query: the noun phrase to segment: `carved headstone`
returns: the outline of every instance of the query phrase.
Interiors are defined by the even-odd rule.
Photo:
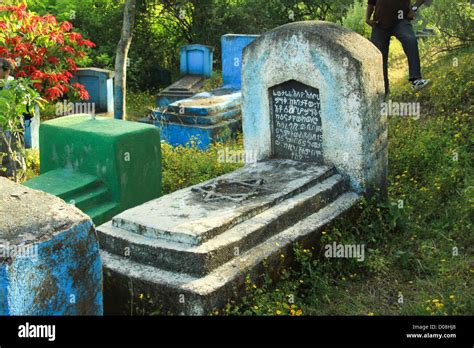
[[[317,21],[306,21],[286,24],[263,35],[244,49],[242,76],[242,93],[243,97],[242,114],[245,151],[253,153],[258,161],[276,157],[336,166],[337,171],[349,179],[353,190],[360,192],[371,192],[375,187],[384,190],[388,163],[387,148],[387,118],[380,113],[384,92],[381,54],[374,45],[361,36],[333,23]]]
[[[291,80],[270,89],[272,142],[272,153],[273,157],[323,163],[322,144],[322,128],[321,123],[319,91],[313,87]]]

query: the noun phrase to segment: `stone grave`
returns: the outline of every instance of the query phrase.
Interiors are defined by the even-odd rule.
[[[157,106],[160,108],[164,108],[174,102],[191,97],[197,93],[203,86],[206,80],[211,77],[213,65],[213,48],[205,45],[194,44],[181,47],[180,52],[180,74],[182,77],[177,81],[169,86],[159,93],[157,100]]]
[[[96,113],[106,113],[113,114],[114,110],[114,87],[113,87],[115,72],[109,70],[90,67],[85,68],[79,68],[74,74],[71,83],[79,83],[85,86],[85,88],[91,97],[86,103],[93,103],[94,107]],[[82,103],[76,103],[77,105],[82,106]]]
[[[222,72],[223,88],[234,89],[232,90],[241,91],[241,73],[243,53],[244,48],[246,47],[259,37],[259,35],[239,34],[226,34],[221,37],[222,57]]]
[[[197,44],[192,44],[181,47],[180,52],[180,71],[181,75],[196,75],[200,76],[211,77],[213,68],[213,54],[214,48],[210,46],[203,45]]]
[[[0,177],[0,316],[9,315],[39,315],[43,316],[60,315],[103,315],[102,281],[102,267],[97,236],[91,219],[75,207],[52,195],[31,189]]]
[[[221,37],[222,47],[222,58],[223,86],[209,92],[195,93],[186,97],[182,94],[180,99],[170,103],[164,103],[164,99],[159,99],[165,107],[155,111],[149,118],[144,119],[140,121],[153,124],[160,128],[163,139],[173,146],[187,145],[193,139],[196,147],[205,150],[214,142],[224,141],[241,129],[241,104],[240,79],[242,63],[242,53],[244,48],[256,39],[258,35],[242,35],[228,34]],[[188,81],[183,78],[179,81]],[[181,83],[177,82],[175,86]]]
[[[238,170],[195,186],[183,189],[123,212],[98,228],[104,271],[105,312],[119,314],[140,313],[135,309],[146,304],[138,297],[140,293],[154,304],[149,306],[163,314],[170,313],[204,315],[241,295],[247,274],[255,280],[264,272],[271,274],[282,264],[282,253],[289,260],[295,243],[318,248],[319,232],[353,206],[361,196],[385,187],[387,164],[387,120],[378,112],[384,93],[381,54],[367,39],[338,25],[326,22],[310,21],[287,24],[262,35],[244,50],[242,77],[242,108],[245,151],[258,160]]]
[[[159,130],[155,127],[139,123],[81,114],[57,118],[44,122],[40,130],[40,167],[41,175],[24,183],[25,186],[53,194],[76,206],[92,218],[95,224],[102,224],[120,212],[160,196],[162,188],[161,175],[161,147]]]

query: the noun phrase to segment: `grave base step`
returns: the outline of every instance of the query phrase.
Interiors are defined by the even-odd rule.
[[[117,213],[118,204],[112,201],[108,187],[100,180],[96,176],[65,169],[58,169],[47,172],[24,183],[27,187],[49,193],[62,199],[66,202],[75,206],[92,218],[97,226],[109,220]]]
[[[165,122],[169,122],[181,124],[198,125],[208,125],[217,124],[225,120],[241,118],[241,111],[240,107],[236,107],[230,109],[219,112],[211,115],[201,116],[183,113],[184,114],[173,112],[168,111],[162,112],[155,112],[153,113],[155,121],[161,123]]]
[[[315,213],[305,218],[214,270],[209,274],[200,278],[181,273],[166,271],[156,267],[141,264],[105,251],[101,251],[104,268],[104,305],[106,314],[142,314],[142,311],[156,310],[160,314],[205,315],[217,308],[221,308],[231,299],[241,295],[245,287],[245,282],[247,275],[254,279],[264,272],[273,273],[285,263],[281,260],[290,260],[293,246],[298,243],[304,246],[315,245],[319,238],[320,232],[331,222],[357,203],[359,197],[357,193],[349,192],[341,195],[331,203]],[[281,255],[287,256],[282,259]]]
[[[55,169],[42,174],[42,175],[35,177],[26,182],[25,186],[34,189],[44,191],[68,201],[73,197],[87,190],[96,188],[101,185],[101,181],[95,176],[67,169]]]
[[[234,257],[238,254],[243,253],[267,239],[287,228],[297,221],[317,211],[347,190],[347,182],[339,175],[334,175],[326,179],[321,178],[322,182],[316,184],[305,191],[288,198],[279,204],[264,211],[246,221],[242,222],[219,235],[198,246],[193,246],[145,236],[114,226],[111,221],[101,226],[97,230],[102,250],[122,256],[129,250],[130,260],[152,266],[158,267],[164,270],[185,273],[197,276],[202,276],[209,273]],[[331,170],[327,173],[331,175]]]
[[[193,142],[196,147],[201,150],[207,150],[213,143],[226,141],[234,134],[241,131],[242,123],[240,116],[237,118],[211,125],[189,125],[170,122],[148,121],[145,123],[153,124],[159,128],[161,132],[161,139],[173,146],[188,146]]]

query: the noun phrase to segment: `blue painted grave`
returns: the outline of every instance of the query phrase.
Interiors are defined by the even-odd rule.
[[[207,77],[211,77],[212,73],[213,63],[213,47],[197,44],[188,45],[181,47],[180,52],[180,71],[181,75],[198,75]]]
[[[221,36],[222,56],[222,70],[223,86],[239,90],[241,89],[241,72],[243,49],[250,44],[257,38],[260,37],[257,35],[228,34]]]
[[[33,118],[29,119],[30,120],[25,120],[24,125],[24,138],[25,148],[39,149],[39,136],[40,118],[40,114],[39,107],[35,106],[32,111]]]
[[[180,73],[182,77],[177,81],[160,92],[157,99],[157,106],[160,108],[164,108],[176,101],[191,97],[197,93],[201,89],[204,84],[205,80],[209,78],[212,74],[213,64],[213,48],[209,46],[195,44],[183,46],[180,51]]]
[[[113,80],[115,73],[109,70],[96,68],[81,68],[76,71],[71,83],[79,83],[85,86],[86,89],[90,96],[89,103],[95,103],[95,111],[99,113],[104,112],[113,113]]]
[[[103,315],[102,267],[97,236],[91,219],[75,207],[52,195],[25,187],[4,178],[0,178],[0,200],[2,204],[0,211],[0,316],[14,316],[99,315]]]
[[[208,92],[194,94],[178,99],[177,95],[171,94],[175,99],[161,97],[158,101],[159,108],[149,117],[141,121],[160,127],[162,139],[174,146],[184,146],[193,145],[205,151],[213,142],[225,141],[241,129],[241,103],[240,80],[242,65],[242,53],[244,48],[256,39],[258,35],[241,35],[227,34],[222,37],[222,67],[224,84],[221,88]],[[190,55],[188,45],[187,49],[182,50],[181,61],[182,65],[189,66],[190,58],[200,61],[199,54]],[[185,85],[182,81],[172,86],[177,93],[180,89],[179,83]],[[173,91],[168,87],[168,93]],[[187,71],[192,71],[188,66]]]

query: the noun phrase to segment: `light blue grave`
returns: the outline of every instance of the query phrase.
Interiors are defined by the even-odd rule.
[[[99,113],[105,112],[109,113],[113,113],[114,98],[113,85],[114,72],[109,70],[94,68],[81,68],[76,71],[71,83],[79,83],[85,86],[85,88],[91,97],[87,102],[95,104],[95,111]]]
[[[183,46],[180,51],[180,73],[182,77],[177,81],[160,92],[157,99],[157,106],[160,108],[165,108],[173,102],[191,97],[197,93],[204,84],[205,80],[209,78],[212,74],[213,64],[213,48],[209,46],[196,44]]]
[[[102,267],[97,236],[91,219],[75,207],[52,195],[25,187],[4,178],[0,178],[0,200],[4,209],[0,209],[0,316],[17,316],[29,315],[38,316],[75,315],[103,315]]]
[[[25,148],[30,149],[28,148],[39,149],[39,138],[40,116],[40,112],[38,106],[34,106],[34,110],[31,110],[33,114],[33,118],[29,120],[25,120],[24,125],[24,138]]]
[[[180,48],[180,71],[181,75],[198,75],[207,77],[211,77],[212,73],[213,63],[213,47],[204,45],[196,44],[191,45],[187,45]]]
[[[240,106],[242,93],[223,89],[218,89],[211,92],[206,92],[197,94],[191,98],[178,101],[173,103],[168,106],[168,111],[164,112],[155,112],[152,120],[146,121],[160,128],[162,139],[173,146],[188,145],[193,145],[202,150],[206,149],[214,142],[226,141],[231,135],[236,133],[241,127]]]
[[[166,100],[162,96],[158,103],[159,108],[148,118],[141,121],[156,125],[160,128],[162,139],[174,146],[181,146],[193,145],[203,150],[207,149],[212,143],[224,141],[241,129],[241,104],[240,81],[243,49],[257,38],[257,35],[241,35],[227,34],[222,37],[222,65],[224,86],[209,92],[199,93],[183,98],[171,100],[168,96]],[[180,89],[176,83],[173,90],[176,94]],[[187,59],[181,55],[181,63]],[[176,98],[175,93],[170,95]],[[171,88],[167,89],[172,92]]]
[[[239,90],[241,89],[241,72],[243,49],[254,41],[260,35],[227,34],[222,36],[221,40],[222,50],[222,70],[223,86]]]

